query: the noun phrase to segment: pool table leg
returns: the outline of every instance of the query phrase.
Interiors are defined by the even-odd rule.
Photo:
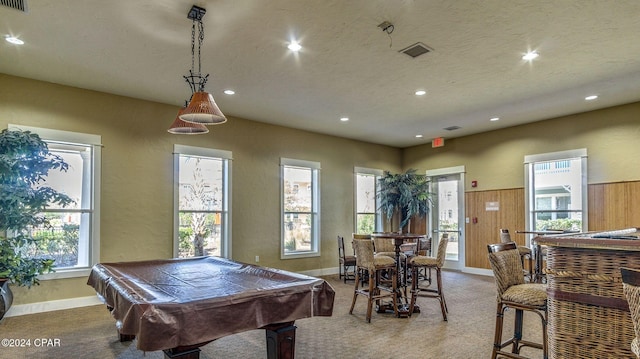
[[[163,350],[165,359],[199,359],[199,354],[201,350],[198,348],[193,348],[186,350],[179,350],[171,349]]]
[[[181,347],[163,350],[165,359],[199,359],[200,347],[209,343],[210,342],[205,342],[197,345]],[[124,342],[131,341],[135,339],[135,335],[121,334],[118,330],[119,341]]]
[[[287,322],[285,323],[271,324],[264,327],[266,331],[267,349],[267,359],[293,359],[295,350],[295,333],[296,327],[293,322]]]

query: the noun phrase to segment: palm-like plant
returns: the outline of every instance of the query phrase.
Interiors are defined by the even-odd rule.
[[[412,217],[416,215],[423,216],[429,212],[431,201],[431,194],[429,191],[429,184],[426,175],[421,175],[416,173],[416,169],[409,169],[405,173],[393,174],[388,171],[384,171],[383,176],[379,179],[378,194],[379,198],[380,210],[385,214],[388,221],[392,219],[395,213],[399,213],[401,217],[400,230],[408,224]]]

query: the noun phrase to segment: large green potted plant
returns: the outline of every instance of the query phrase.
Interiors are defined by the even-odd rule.
[[[429,184],[426,175],[417,174],[415,169],[410,169],[403,173],[394,174],[384,170],[383,176],[379,179],[378,186],[379,205],[382,212],[386,217],[390,227],[394,215],[398,214],[400,217],[399,231],[406,227],[414,216],[425,216],[429,211],[431,199],[431,194],[429,191]]]
[[[50,170],[67,171],[68,165],[61,157],[51,153],[46,143],[36,134],[26,131],[4,129],[0,134],[0,277],[2,292],[0,307],[0,319],[11,304],[11,295],[7,283],[30,287],[39,284],[38,275],[53,271],[54,260],[33,256],[38,241],[31,236],[31,229],[49,224],[43,213],[47,206],[56,205],[63,207],[73,202],[71,198],[46,185],[46,177]]]

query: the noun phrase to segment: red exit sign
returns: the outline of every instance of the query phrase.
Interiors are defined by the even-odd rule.
[[[444,138],[440,137],[432,139],[432,148],[443,147],[444,145]]]

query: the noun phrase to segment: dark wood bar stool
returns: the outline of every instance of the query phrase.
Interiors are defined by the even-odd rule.
[[[355,278],[355,272],[356,260],[355,255],[346,255],[344,242],[344,238],[341,236],[337,236],[338,247],[339,255],[339,278],[344,278],[345,284],[347,280],[351,280]]]

